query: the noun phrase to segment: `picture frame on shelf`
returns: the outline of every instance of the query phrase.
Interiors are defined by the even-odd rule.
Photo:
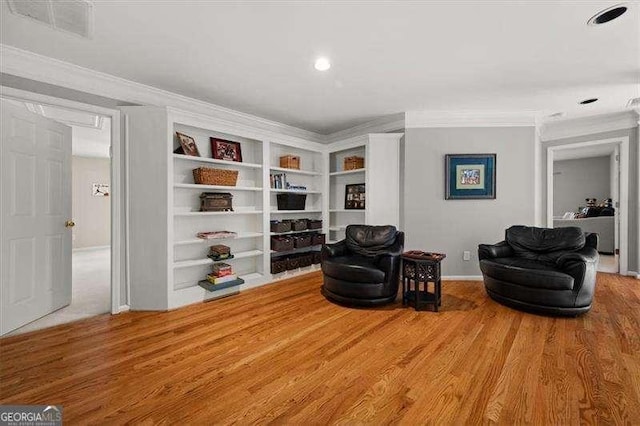
[[[496,154],[445,154],[445,200],[466,199],[496,199]]]
[[[349,184],[345,185],[345,210],[361,210],[365,209],[366,205],[366,192],[365,183],[361,183],[359,184]]]
[[[242,156],[241,145],[240,143],[217,138],[210,137],[211,149],[213,158],[215,159],[238,162],[242,162]]]
[[[180,147],[174,152],[179,153],[186,155],[200,157],[200,154],[196,144],[194,138],[185,134],[178,132],[175,133],[180,144]]]

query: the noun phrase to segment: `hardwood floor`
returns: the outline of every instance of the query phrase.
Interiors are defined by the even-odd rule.
[[[397,304],[385,309],[352,309],[331,304],[320,295],[321,276],[317,273],[256,289],[231,298],[205,303],[166,313],[127,313],[112,317],[108,315],[0,340],[0,404],[63,404],[65,423],[173,423],[204,424],[255,423],[320,424],[395,423],[410,424],[516,423],[545,424],[640,424],[640,280],[599,273],[594,309],[579,318],[552,318],[518,312],[493,302],[485,294],[481,282],[444,282],[442,312],[416,312]]]

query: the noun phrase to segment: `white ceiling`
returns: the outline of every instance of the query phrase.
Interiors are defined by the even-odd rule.
[[[88,40],[10,13],[6,1],[1,4],[1,42],[6,44],[149,85],[321,133],[335,132],[385,115],[406,111],[432,110],[445,111],[469,110],[567,112],[567,118],[623,110],[630,98],[640,96],[640,8],[637,2],[626,2],[632,8],[618,20],[598,27],[586,26],[587,20],[601,9],[617,4],[613,1],[538,1],[360,2],[276,1],[264,2],[156,1],[94,1],[94,37]],[[327,55],[334,65],[326,74],[315,71],[312,64],[317,55]],[[586,106],[577,105],[579,100],[599,96],[600,102]]]

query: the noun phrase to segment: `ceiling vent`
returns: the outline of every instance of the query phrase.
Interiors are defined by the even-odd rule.
[[[11,11],[15,14],[27,17],[45,24],[56,29],[73,33],[82,37],[91,38],[93,34],[93,5],[87,0],[67,0],[63,1],[55,0],[40,0],[36,1],[16,0],[8,0]]]

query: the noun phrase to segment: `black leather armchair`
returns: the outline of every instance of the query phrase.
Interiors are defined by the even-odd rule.
[[[322,292],[326,298],[339,303],[367,306],[373,306],[393,302],[397,297],[400,267],[400,258],[404,245],[404,233],[396,230],[395,226],[383,226],[349,225],[346,229],[346,238],[336,243],[323,246],[321,265],[324,277]]]
[[[578,315],[590,310],[595,288],[597,263],[599,258],[597,250],[598,234],[584,234],[580,228],[574,227],[551,229],[520,226],[513,226],[506,230],[506,240],[494,245],[479,244],[478,253],[486,291],[491,298],[507,306],[540,313],[560,315]]]

